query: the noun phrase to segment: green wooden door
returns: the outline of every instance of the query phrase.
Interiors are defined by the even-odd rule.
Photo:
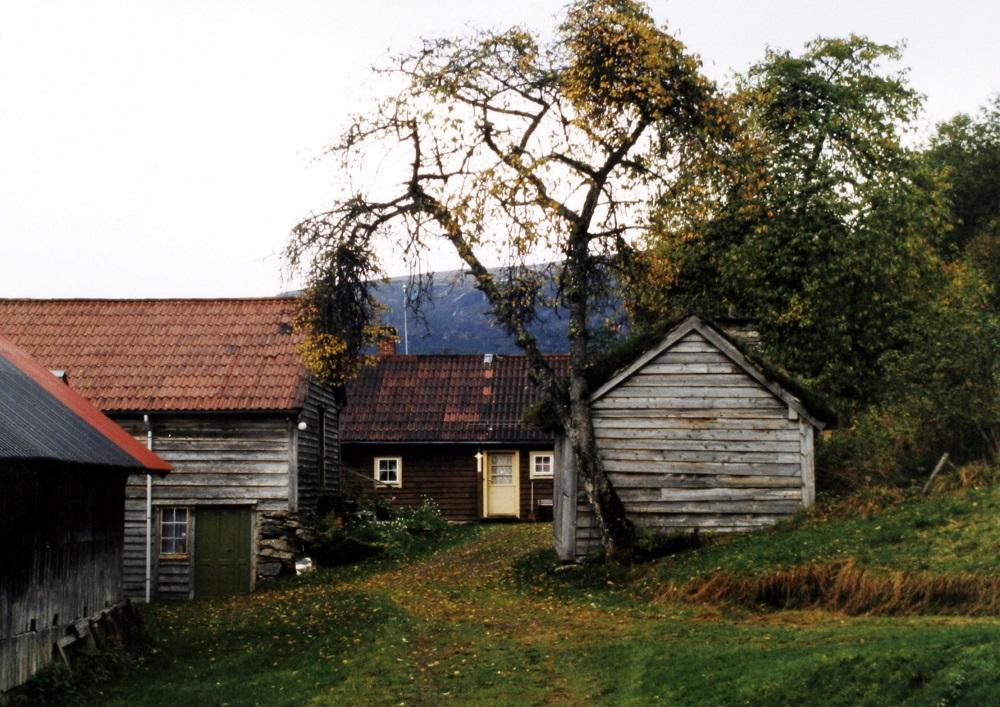
[[[214,508],[198,507],[195,512],[194,582],[196,598],[218,597],[248,593],[250,588],[251,513],[250,509],[234,508]]]

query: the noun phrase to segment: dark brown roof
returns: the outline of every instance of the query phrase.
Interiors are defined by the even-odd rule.
[[[529,427],[521,420],[525,409],[540,397],[528,376],[529,367],[524,356],[494,356],[488,364],[483,355],[394,355],[381,358],[376,366],[364,370],[347,388],[347,404],[340,417],[341,437],[344,442],[399,441],[422,442],[464,442],[487,441],[506,442],[548,440],[551,436]],[[568,368],[568,357],[561,355],[546,356],[559,375],[564,375]]]
[[[0,459],[28,462],[63,462],[82,465],[124,469],[134,472],[150,471],[161,473],[169,471],[171,466],[140,444],[127,433],[44,367],[35,362],[22,350],[0,336]]]
[[[70,384],[95,406],[104,411],[156,411],[287,410],[301,407],[307,377],[297,351],[298,337],[291,332],[290,323],[297,301],[287,298],[251,299],[79,300],[0,300],[0,335],[5,335],[47,368],[65,370]]]

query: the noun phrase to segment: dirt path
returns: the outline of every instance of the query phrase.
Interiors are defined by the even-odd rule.
[[[527,555],[545,551],[551,544],[549,527],[525,525],[487,526],[475,540],[441,552],[419,562],[369,577],[357,585],[358,589],[382,594],[420,621],[413,636],[412,655],[420,668],[423,694],[446,694],[448,678],[502,645],[506,652],[534,656],[531,666],[545,695],[542,704],[577,703],[581,684],[569,686],[565,671],[557,666],[560,645],[576,646],[622,636],[623,631],[631,631],[632,610],[570,601],[551,592],[542,581],[534,586],[518,565]],[[502,667],[497,672],[499,679],[507,676]]]

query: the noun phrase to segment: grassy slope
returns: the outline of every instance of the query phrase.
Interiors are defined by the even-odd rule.
[[[994,618],[934,617],[876,618],[801,611],[761,612],[656,599],[656,584],[704,574],[718,567],[746,573],[847,556],[882,568],[996,572],[1000,493],[993,491],[905,504],[899,509],[866,520],[800,521],[797,527],[734,540],[626,572],[593,569],[552,573],[546,526],[491,526],[455,531],[448,547],[401,564],[372,563],[329,571],[244,598],[155,607],[148,614],[156,645],[129,674],[79,697],[80,703],[102,705],[170,705],[435,704],[443,702],[495,704],[668,703],[699,704],[987,704],[1000,695],[1000,621]]]
[[[866,566],[908,571],[993,573],[998,569],[1000,542],[1000,489],[992,488],[929,497],[910,496],[889,512],[831,520],[804,516],[780,528],[761,534],[747,535],[689,553],[675,562],[661,563],[661,577],[682,580],[720,570],[743,574],[786,568],[808,562],[827,562],[849,559]]]

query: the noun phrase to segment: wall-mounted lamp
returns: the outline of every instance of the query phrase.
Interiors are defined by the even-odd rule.
[[[300,421],[297,426],[298,430],[301,431],[305,431],[307,428],[307,423],[304,421]]]

